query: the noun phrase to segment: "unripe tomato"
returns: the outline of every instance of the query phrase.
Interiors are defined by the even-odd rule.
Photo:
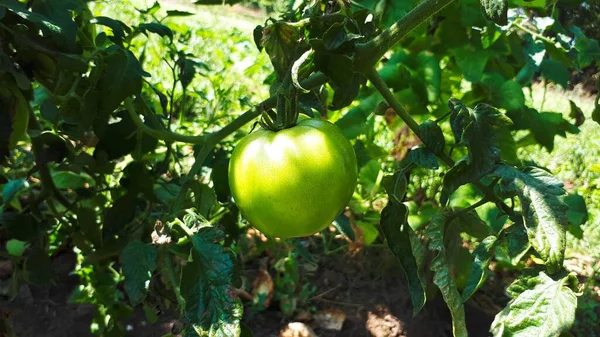
[[[338,127],[328,121],[301,117],[296,126],[275,132],[265,129],[261,129],[246,136],[240,141],[233,151],[229,166],[229,182],[232,195],[242,214],[249,223],[266,235],[284,238],[308,236],[320,231],[332,223],[349,201],[356,187],[358,172],[355,152]]]

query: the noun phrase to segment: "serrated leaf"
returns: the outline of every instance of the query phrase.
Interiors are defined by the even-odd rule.
[[[490,331],[496,336],[533,336],[556,337],[560,336],[562,332],[568,331],[574,323],[577,304],[577,297],[569,285],[576,276],[570,275],[558,280],[554,280],[541,271],[535,281],[530,283],[527,288],[521,290],[517,297],[510,301],[506,307],[496,316]]]
[[[480,0],[481,7],[485,18],[501,26],[506,25],[508,21],[507,17],[508,9],[508,0]]]
[[[478,104],[474,109],[470,109],[463,107],[458,107],[451,115],[451,123],[454,134],[458,144],[466,146],[469,151],[468,157],[458,162],[445,174],[441,199],[442,204],[446,204],[450,194],[459,187],[469,182],[477,181],[492,170],[497,162],[500,160],[500,149],[496,140],[494,128],[499,127],[505,127],[512,124],[512,121],[497,109],[486,104]]]
[[[505,165],[499,165],[491,175],[502,178],[502,185],[516,191],[521,203],[523,219],[531,245],[545,261],[549,272],[554,273],[562,268],[566,244],[567,211],[568,207],[562,199],[566,193],[563,187],[563,183],[546,171],[539,168],[533,167],[521,171]]]
[[[196,214],[190,212],[184,220],[189,227],[201,226],[192,239],[193,246],[192,259],[183,269],[183,274],[181,284],[181,292],[186,301],[185,312],[185,318],[195,332],[200,336],[223,337],[239,336],[241,332],[240,322],[243,312],[242,304],[232,288],[232,284],[235,273],[235,258],[230,250],[218,244],[222,237],[221,233],[214,228],[202,224],[202,219]]]
[[[400,203],[390,200],[387,205],[382,211],[380,224],[388,246],[399,261],[402,269],[407,279],[413,305],[413,315],[416,315],[422,308],[426,301],[425,287],[421,273],[421,268],[424,258],[424,250],[420,242],[407,222],[408,210],[406,206]]]
[[[431,262],[430,270],[434,273],[433,282],[439,289],[449,309],[452,316],[453,334],[456,337],[464,337],[468,336],[466,326],[465,315],[463,303],[454,278],[451,273],[448,259],[444,242],[444,235],[449,218],[444,212],[439,212],[433,218],[426,232],[426,236],[430,239],[428,249],[434,252],[435,256]]]
[[[486,271],[492,258],[491,254],[497,241],[497,237],[493,236],[488,236],[480,242],[476,249],[473,252],[474,261],[471,270],[467,283],[464,289],[463,288],[462,299],[463,303],[467,301],[483,284],[486,278]]]
[[[300,35],[299,28],[282,21],[279,21],[262,29],[262,37],[260,45],[264,47],[277,73],[282,76],[284,75],[294,61],[294,53],[297,46]]]
[[[157,265],[158,252],[157,247],[151,244],[143,242],[139,240],[134,240],[129,242],[122,252],[122,267],[125,280],[125,290],[129,297],[131,304],[135,306],[143,301],[148,290],[151,277]]]
[[[431,151],[430,151],[428,147],[418,147],[411,150],[410,155],[411,160],[417,165],[426,169],[433,170],[438,170],[439,166],[436,155]]]
[[[142,77],[145,73],[140,64],[131,51],[120,48],[116,46],[112,46],[104,51],[104,54],[101,60],[101,65],[95,68],[90,76],[93,77],[96,70],[102,72],[97,75],[99,78],[97,86],[101,99],[99,100],[98,113],[102,116],[106,116],[112,113],[127,98],[133,95],[137,95],[141,92],[142,82]]]

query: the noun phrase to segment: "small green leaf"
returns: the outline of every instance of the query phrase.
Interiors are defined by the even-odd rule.
[[[451,273],[448,258],[444,241],[444,235],[448,222],[449,218],[443,211],[436,214],[433,218],[426,232],[426,236],[430,239],[428,250],[435,252],[435,256],[431,262],[430,270],[434,273],[433,282],[439,288],[452,316],[453,334],[456,337],[464,337],[468,336],[466,326],[465,315],[463,303],[454,278]]]
[[[502,186],[506,189],[515,190],[521,202],[523,220],[532,246],[546,262],[547,270],[553,273],[561,269],[563,263],[566,244],[567,211],[568,207],[561,198],[566,194],[561,182],[545,170],[533,167],[521,171],[505,165],[499,165],[491,175],[502,178]]]
[[[523,222],[513,224],[509,227],[502,230],[501,239],[496,244],[496,259],[503,262],[516,266],[531,247],[527,234],[527,230],[525,228]]]
[[[131,33],[131,28],[126,25],[122,22],[111,18],[102,16],[99,16],[94,18],[91,22],[97,24],[109,27],[113,31],[113,35],[117,42],[122,42],[125,37],[126,33]]]
[[[355,234],[350,222],[350,221],[348,217],[346,217],[343,213],[336,217],[336,218],[333,222],[334,227],[341,233],[348,238],[353,241],[355,241]]]
[[[428,147],[418,147],[411,150],[410,155],[411,160],[417,165],[424,168],[432,170],[438,170],[439,166],[436,155],[431,151],[430,151]]]
[[[14,198],[18,196],[21,191],[27,187],[27,183],[25,179],[17,179],[15,180],[9,180],[4,186],[2,192],[2,201],[5,206],[10,204]]]
[[[213,208],[217,205],[217,197],[213,189],[206,185],[197,181],[191,185],[191,189],[194,194],[194,200],[196,209],[200,215],[206,218],[209,218],[210,213]]]
[[[479,239],[483,239],[494,233],[487,223],[483,221],[475,210],[473,210],[466,212],[458,210],[458,213],[454,215],[454,219],[460,224],[461,232],[465,232],[469,235]]]
[[[22,241],[15,239],[11,239],[6,242],[6,249],[9,255],[18,257],[22,256],[24,252],[27,245],[27,242]]]
[[[167,10],[167,16],[170,17],[184,17],[196,15],[195,13],[185,11],[177,10]]]
[[[399,261],[409,284],[409,288],[413,305],[413,314],[419,313],[426,301],[425,285],[423,281],[421,268],[424,260],[424,249],[412,229],[407,222],[408,210],[405,205],[395,202],[392,198],[382,212],[380,225],[386,239],[387,245]]]
[[[559,337],[562,332],[569,331],[575,320],[575,313],[577,305],[577,297],[569,285],[573,282],[577,283],[575,276],[570,275],[558,280],[554,280],[541,271],[534,281],[530,280],[525,284],[521,281],[516,281],[525,286],[517,293],[511,293],[518,296],[512,300],[508,304],[501,312],[497,314],[491,328],[491,332],[496,336],[530,336]]]
[[[480,0],[481,5],[483,13],[485,18],[499,25],[506,25],[508,21],[507,17],[508,7],[508,0]]]
[[[580,239],[583,238],[583,231],[580,226],[589,220],[589,216],[585,200],[582,195],[576,194],[571,194],[564,198],[564,201],[569,208],[567,212],[567,217],[569,224],[568,230],[571,234]]]
[[[151,244],[142,242],[138,240],[134,240],[129,242],[122,252],[122,259],[123,263],[122,267],[125,280],[125,289],[129,297],[130,301],[134,306],[141,303],[144,299],[148,290],[151,277],[157,265],[158,252],[157,247]]]
[[[468,280],[462,294],[462,301],[465,302],[482,286],[486,278],[486,271],[492,258],[491,254],[495,246],[497,239],[495,236],[489,236],[482,240],[473,252],[474,260]]]
[[[170,28],[166,26],[156,22],[151,22],[153,23],[147,23],[141,24],[139,25],[139,29],[144,32],[149,32],[157,34],[162,37],[168,37],[170,41],[173,41],[173,32]]]
[[[78,173],[73,172],[69,171],[52,171],[52,177],[56,187],[59,189],[73,189],[71,190],[86,188],[95,186],[95,180],[91,176],[84,172]]]

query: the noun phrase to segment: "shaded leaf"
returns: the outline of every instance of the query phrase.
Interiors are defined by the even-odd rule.
[[[424,250],[418,239],[410,239],[416,236],[407,222],[408,210],[405,205],[396,202],[390,199],[387,206],[383,209],[380,224],[388,246],[399,261],[402,269],[407,279],[413,305],[413,314],[419,313],[426,301],[426,294],[420,267],[422,266],[424,258]]]
[[[472,267],[467,283],[462,293],[462,301],[465,302],[482,286],[486,278],[486,270],[487,270],[492,257],[491,253],[492,253],[498,237],[490,236],[482,240],[473,252],[474,261]]]
[[[433,282],[439,288],[452,316],[453,335],[457,337],[467,337],[467,333],[464,308],[461,297],[454,278],[449,267],[449,263],[444,242],[444,235],[449,218],[443,211],[436,214],[433,218],[426,232],[426,236],[430,239],[428,249],[434,252],[435,256],[431,262],[430,270],[434,273]]]
[[[144,243],[138,240],[134,240],[129,242],[122,252],[122,259],[123,263],[122,267],[125,280],[125,289],[129,297],[130,301],[134,306],[141,303],[144,299],[148,290],[151,277],[157,265],[158,252],[157,247],[149,243]]]
[[[56,272],[51,260],[46,251],[38,247],[34,247],[28,255],[25,264],[26,277],[29,282],[35,285],[39,285],[39,286],[52,284],[56,279]]]
[[[428,147],[418,147],[411,150],[410,155],[411,160],[417,165],[424,168],[432,170],[438,170],[439,166],[436,155],[431,151],[430,151]]]
[[[350,222],[350,219],[342,213],[342,214],[338,215],[333,222],[334,227],[341,233],[348,238],[353,241],[355,241],[355,234]]]
[[[139,25],[139,29],[144,32],[149,32],[157,34],[162,37],[168,37],[170,41],[173,41],[173,32],[170,28],[166,26],[156,22],[151,22],[153,23],[147,23],[141,24]]]
[[[510,227],[502,230],[501,237],[496,244],[496,259],[512,265],[515,267],[531,247],[526,230],[522,222],[512,224]]]

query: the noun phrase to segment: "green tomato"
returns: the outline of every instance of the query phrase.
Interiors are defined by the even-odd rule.
[[[233,198],[241,212],[248,222],[266,235],[284,238],[308,236],[317,233],[332,223],[348,203],[356,187],[358,174],[356,156],[352,146],[336,125],[324,120],[301,117],[297,125],[277,132],[261,129],[244,137],[235,148],[232,154],[229,166],[229,182]]]

